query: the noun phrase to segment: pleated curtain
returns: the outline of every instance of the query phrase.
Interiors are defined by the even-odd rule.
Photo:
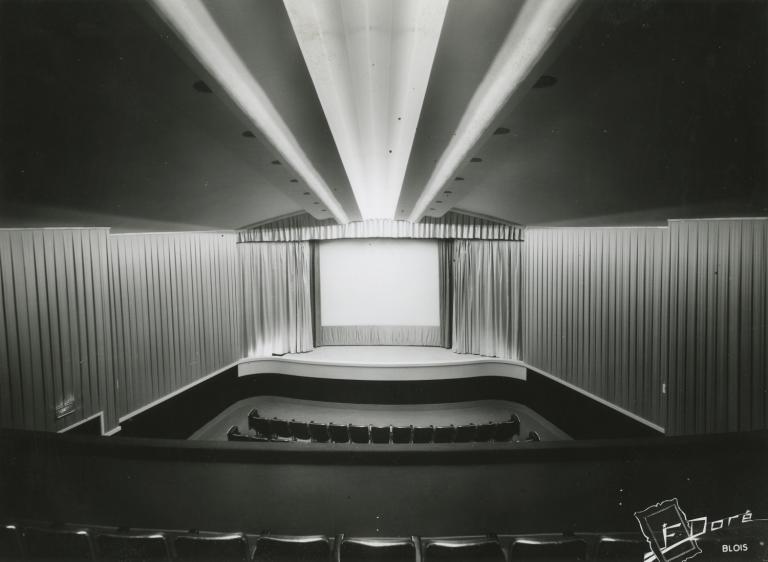
[[[244,353],[249,357],[309,351],[313,349],[311,281],[312,269],[310,242],[271,242],[238,244],[244,301],[243,321]]]
[[[472,354],[511,359],[519,359],[520,335],[521,243],[517,242],[454,240],[453,248],[453,351],[457,353]]]
[[[453,284],[452,280],[453,272],[453,241],[449,240],[438,240],[438,247],[439,263],[438,261],[439,287],[440,327],[441,336],[440,347],[451,349],[452,346],[452,319],[453,303],[452,288]]]
[[[277,242],[358,238],[470,239],[522,241],[524,231],[521,225],[476,216],[454,211],[450,211],[441,217],[423,217],[418,223],[402,220],[375,219],[339,224],[333,219],[317,219],[306,213],[300,213],[238,231],[238,241],[242,243],[257,242]]]

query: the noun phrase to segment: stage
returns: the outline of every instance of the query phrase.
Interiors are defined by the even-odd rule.
[[[238,375],[245,376],[272,373],[329,379],[362,380],[437,380],[480,377],[502,377],[526,380],[526,365],[521,361],[473,355],[457,354],[448,349],[436,347],[398,346],[324,346],[305,353],[287,354],[282,356],[252,357],[241,360],[238,366]]]

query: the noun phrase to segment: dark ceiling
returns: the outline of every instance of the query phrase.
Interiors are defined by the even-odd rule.
[[[0,226],[96,225],[131,230],[230,229],[311,207],[315,198],[303,195],[307,190],[286,165],[271,164],[280,157],[258,137],[242,136],[253,127],[144,1],[0,1],[0,6],[0,93],[2,119],[0,129]],[[262,17],[250,31],[261,39],[264,54],[251,61],[267,79],[264,83],[290,128],[305,141],[305,151],[340,195],[352,195],[282,2],[258,3]],[[254,7],[257,3],[220,2],[213,15],[224,29],[237,27],[239,11],[228,9]],[[198,92],[192,85],[202,79],[212,92]]]
[[[532,90],[497,122],[511,132],[488,137],[476,155],[483,158],[482,164],[469,163],[458,173],[473,189],[457,205],[461,208],[528,224],[591,225],[632,224],[657,224],[673,218],[768,215],[768,146],[766,142],[768,127],[768,3],[762,1],[672,2],[644,1],[591,2],[584,7],[590,11],[551,64],[539,70],[558,79],[553,87]]]
[[[768,215],[767,158],[768,3],[761,1],[713,1],[609,0],[584,3],[529,82],[546,73],[558,79],[552,88],[529,88],[511,100],[495,124],[510,130],[507,135],[486,134],[473,153],[483,161],[468,163],[458,171],[462,186],[434,212],[438,215],[452,207],[526,224],[656,224],[669,218]],[[145,2],[0,0],[0,226],[111,226],[117,230],[231,229],[311,207],[311,198],[286,165],[274,165],[275,152],[262,140],[241,136],[251,126]],[[518,3],[505,0],[451,0],[408,169],[401,203],[411,204],[451,136],[469,97],[516,13]],[[254,70],[321,175],[348,207],[351,191],[281,1],[237,2],[241,10],[258,11],[259,29],[237,32],[247,48],[261,52]],[[223,0],[211,11],[222,27],[243,27],[231,0]],[[199,93],[191,85],[203,79],[213,93]]]

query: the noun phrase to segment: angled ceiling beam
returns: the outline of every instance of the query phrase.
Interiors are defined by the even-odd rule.
[[[431,203],[468,157],[475,146],[513,95],[517,92],[535,66],[550,46],[581,0],[527,0],[487,72],[474,93],[460,121],[455,133],[444,150],[422,192],[410,213],[409,220],[416,222],[422,218]]]
[[[447,7],[447,0],[284,0],[293,27],[364,220],[394,217]]]
[[[292,167],[327,208],[339,223],[349,223],[347,214],[303,150],[301,146],[255,77],[250,72],[208,11],[202,0],[150,0],[156,10],[185,42],[195,56],[227,93],[233,101],[261,132],[288,165]]]

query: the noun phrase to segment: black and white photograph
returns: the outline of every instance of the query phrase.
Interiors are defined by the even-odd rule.
[[[0,560],[332,562],[717,562],[768,561],[768,0],[0,0]]]

